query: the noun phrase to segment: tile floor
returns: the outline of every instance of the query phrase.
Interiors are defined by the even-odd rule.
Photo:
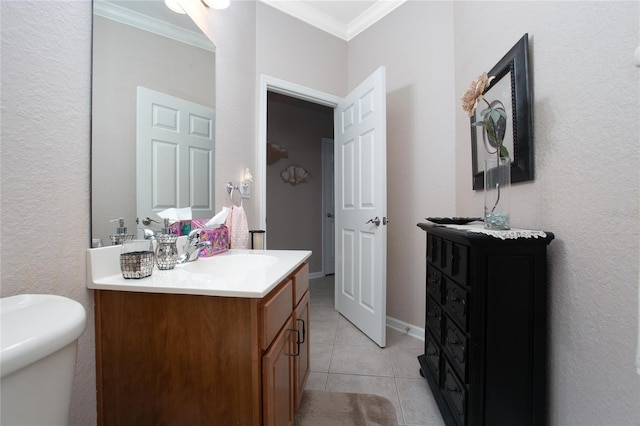
[[[420,376],[417,356],[423,353],[424,342],[387,327],[387,347],[380,348],[334,309],[334,280],[332,275],[310,281],[310,317],[311,371],[306,388],[342,392],[355,392],[376,394],[388,398],[395,407],[399,425],[441,426],[445,425],[425,379]]]

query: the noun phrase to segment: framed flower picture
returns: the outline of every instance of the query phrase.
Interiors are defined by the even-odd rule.
[[[511,161],[511,183],[533,180],[533,143],[532,98],[530,88],[530,83],[528,59],[528,34],[525,34],[490,71],[487,75],[495,77],[485,91],[483,97],[494,107],[498,106],[505,109],[507,116],[507,127],[505,132],[503,144],[508,150]],[[497,148],[487,136],[485,126],[474,126],[475,122],[481,120],[480,113],[481,108],[477,108],[471,119],[472,166],[473,190],[484,189],[484,160],[491,157],[495,157]]]

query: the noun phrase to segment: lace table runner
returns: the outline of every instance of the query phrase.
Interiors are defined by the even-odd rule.
[[[542,231],[518,229],[514,228],[507,230],[489,230],[484,228],[483,224],[459,225],[449,224],[444,226],[455,229],[484,234],[504,240],[510,239],[527,238],[546,238],[546,233]]]

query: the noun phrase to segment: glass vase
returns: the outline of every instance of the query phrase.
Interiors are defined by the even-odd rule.
[[[485,159],[484,192],[484,225],[485,229],[496,230],[510,230],[510,197],[511,175],[511,162],[509,157]]]

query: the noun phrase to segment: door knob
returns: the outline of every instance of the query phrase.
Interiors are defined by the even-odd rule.
[[[381,221],[377,216],[373,219],[369,219],[366,223],[366,224],[371,223],[376,224],[374,225],[379,226],[381,222]]]
[[[327,213],[326,217],[328,218],[332,218],[335,216],[331,213]]]
[[[143,225],[148,226],[152,223],[151,222],[159,223],[159,222],[152,219],[148,217],[145,217],[142,221]]]

